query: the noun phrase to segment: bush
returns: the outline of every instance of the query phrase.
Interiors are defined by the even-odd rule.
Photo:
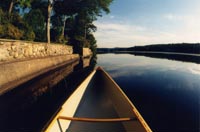
[[[0,9],[0,25],[2,23],[3,19],[3,12],[1,8]]]
[[[0,38],[15,39],[32,40],[36,39],[35,38],[35,33],[33,31],[29,26],[19,15],[14,13],[12,14],[4,13],[0,8]]]
[[[0,25],[0,38],[15,39],[21,39],[23,35],[23,31],[20,30],[16,27],[9,23],[8,24],[2,25]]]
[[[0,25],[0,37],[1,39],[4,33],[4,26],[2,25]]]
[[[35,33],[31,30],[27,30],[24,34],[23,38],[21,39],[33,41],[35,38]]]
[[[67,36],[65,37],[62,35],[58,35],[57,37],[56,35],[55,42],[65,44],[68,42],[68,37]]]
[[[35,34],[35,40],[38,41],[45,41],[46,39],[46,30],[45,30],[46,28],[44,22],[45,24],[45,18],[42,13],[41,10],[37,9],[32,9],[30,12],[24,15],[24,19],[31,29],[33,29],[33,31]]]

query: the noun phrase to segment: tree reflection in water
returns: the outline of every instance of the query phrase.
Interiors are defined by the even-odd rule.
[[[1,104],[0,113],[0,131],[41,131],[50,119],[63,103],[77,87],[87,76],[91,71],[94,67],[94,63],[92,66],[89,65],[95,60],[89,61],[94,58],[88,57],[82,59],[81,58],[79,62],[75,62],[63,67],[50,71],[35,78],[17,87],[13,90],[5,94],[0,97],[0,106]]]

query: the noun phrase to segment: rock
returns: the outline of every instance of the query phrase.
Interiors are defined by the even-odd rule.
[[[45,56],[47,55],[45,51],[43,54],[42,52],[43,56]]]
[[[25,52],[25,50],[23,49],[21,49],[21,53],[24,54]]]
[[[11,51],[11,47],[9,46],[7,49],[7,51]]]
[[[14,44],[12,45],[19,45],[23,42],[18,41],[16,41],[12,43]]]
[[[29,47],[28,50],[28,54],[31,55],[33,54],[32,48]]]
[[[6,58],[5,59],[10,61],[16,59],[26,58],[30,58],[35,57],[33,58],[40,57],[50,56],[61,55],[72,54],[72,47],[69,46],[59,45],[58,44],[48,45],[44,43],[35,43],[19,41],[11,41],[5,42],[0,41],[0,60],[2,60],[2,58]],[[86,49],[85,52],[87,54],[89,53]]]
[[[14,56],[14,51],[10,51],[9,54],[9,56]]]
[[[11,50],[14,50],[16,47],[17,46],[11,46]]]
[[[37,53],[38,50],[37,47],[34,47],[33,49],[33,53]]]
[[[11,50],[16,52],[17,50],[17,46],[11,46]]]
[[[23,54],[20,54],[18,57],[19,59],[24,58]]]
[[[6,59],[5,58],[1,58],[0,61],[6,61]]]
[[[40,57],[40,52],[37,52],[36,55],[38,57]]]
[[[17,52],[14,54],[14,58],[18,58],[19,54]]]
[[[28,57],[29,56],[28,49],[25,49],[24,54],[25,57]]]

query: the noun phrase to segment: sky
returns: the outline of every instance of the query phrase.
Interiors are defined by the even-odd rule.
[[[94,23],[97,27],[97,30],[94,34],[97,40],[97,44],[100,48],[104,47],[108,48],[113,47],[128,47],[140,45],[158,44],[177,43],[196,43],[200,42],[200,0],[114,0],[110,6],[110,13],[101,17]]]

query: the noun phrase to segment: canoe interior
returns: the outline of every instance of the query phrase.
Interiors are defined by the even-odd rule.
[[[104,71],[98,69],[89,84],[75,113],[74,117],[100,118],[117,118],[132,117],[136,117],[136,116],[133,111],[133,107],[131,104],[116,85],[107,75]],[[142,124],[141,124],[139,120],[133,120],[135,121],[119,122],[97,122],[86,122],[72,121],[66,131],[69,132],[123,132],[128,131],[135,132],[133,131],[141,132],[146,131]]]

